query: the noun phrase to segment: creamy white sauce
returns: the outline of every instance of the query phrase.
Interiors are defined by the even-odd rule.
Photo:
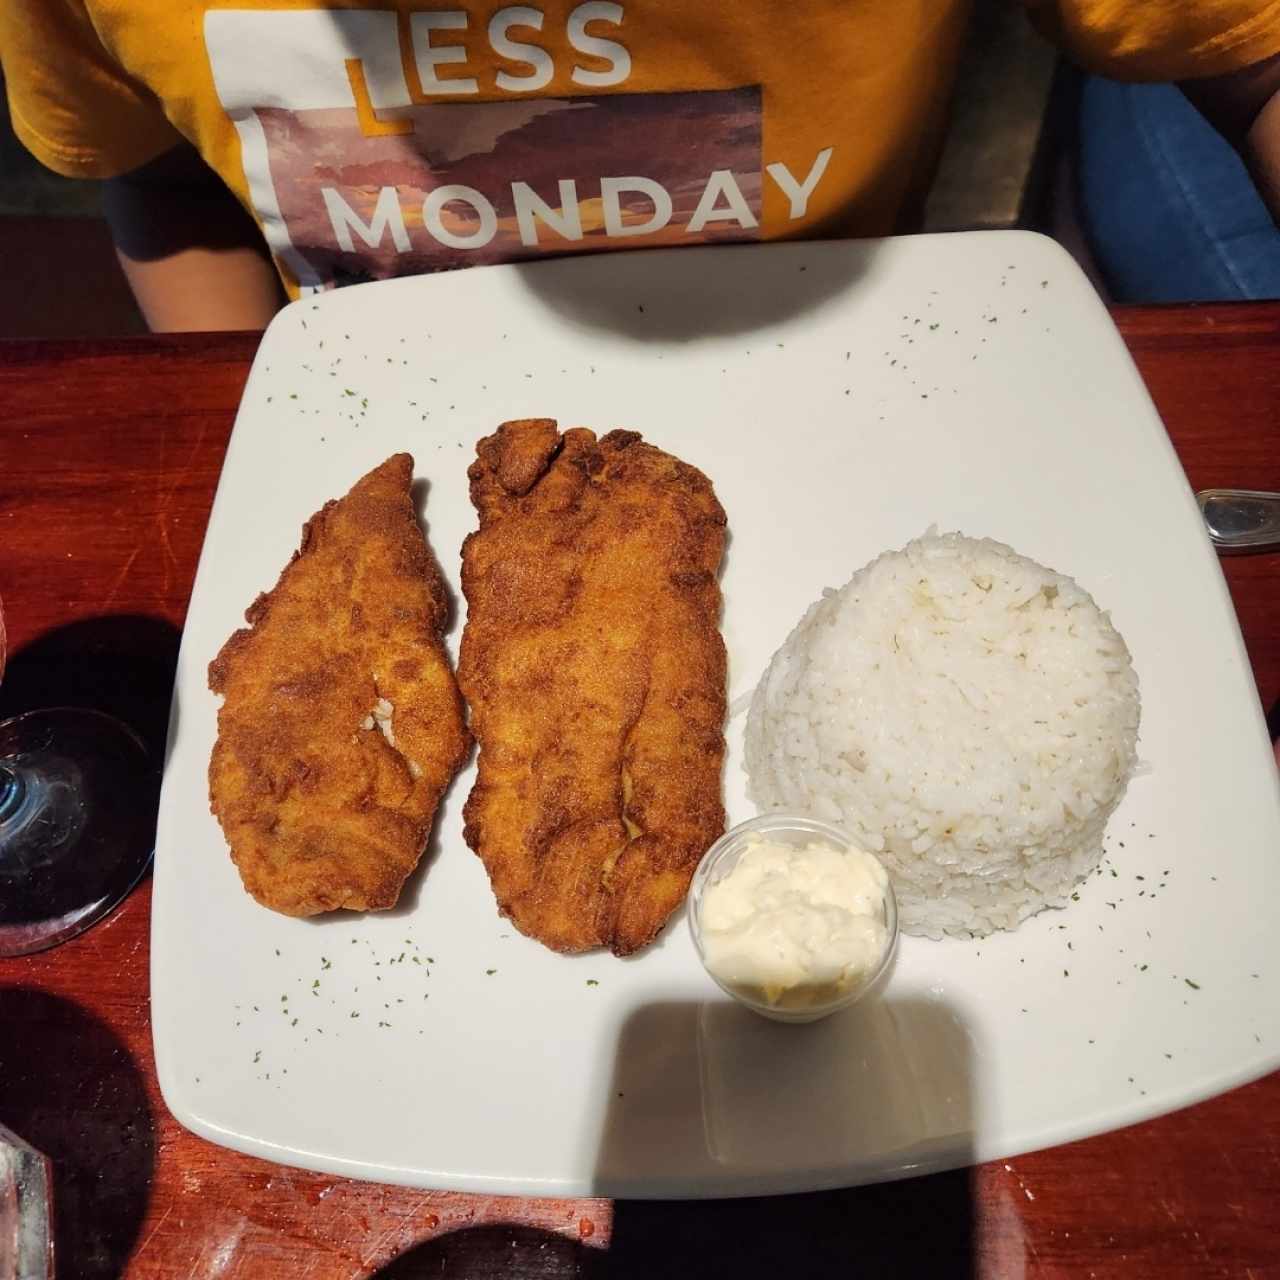
[[[780,1008],[809,1008],[830,1003],[868,980],[879,969],[889,937],[886,922],[887,873],[876,858],[855,848],[846,852],[822,840],[799,846],[753,835],[730,873],[707,887],[701,905],[702,941],[707,968],[722,982],[749,997]]]

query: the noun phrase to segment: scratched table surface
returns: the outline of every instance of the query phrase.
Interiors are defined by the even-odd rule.
[[[485,1277],[703,1274],[1036,1277],[1280,1277],[1280,1073],[1155,1122],[1013,1160],[884,1186],[746,1201],[672,1203],[521,1199],[414,1191],[286,1169],[213,1146],[182,1129],[167,1112],[156,1085],[148,1008],[149,883],[144,882],[106,923],[51,953],[0,963],[0,1119],[55,1160],[60,1277]],[[160,751],[181,627],[222,456],[257,339],[238,334],[0,345],[0,577],[11,655],[0,697],[0,715],[54,703],[94,706],[128,719]],[[1280,303],[1227,307],[1126,309],[1115,315],[1195,487],[1280,488]],[[1280,720],[1280,555],[1229,560],[1226,570],[1265,709]]]

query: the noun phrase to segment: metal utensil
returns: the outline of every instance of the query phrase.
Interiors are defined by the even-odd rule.
[[[1196,494],[1211,541],[1221,553],[1257,552],[1280,549],[1280,493],[1234,489],[1207,489]]]

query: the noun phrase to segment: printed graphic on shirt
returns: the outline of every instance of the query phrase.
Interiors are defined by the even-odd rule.
[[[566,50],[557,49],[584,95],[528,96],[552,80],[551,53],[525,39],[538,33],[543,15],[530,7],[500,9],[484,33],[495,52],[509,61],[479,75],[450,35],[471,21],[464,11],[433,10],[404,15],[377,10],[209,11],[205,20],[205,40],[219,100],[236,126],[251,200],[271,247],[306,291],[359,280],[597,248],[759,238],[763,181],[777,182],[798,218],[825,168],[830,150],[819,153],[807,175],[763,163],[760,87],[649,93],[619,92],[631,74],[623,5],[592,0],[569,11]]]
[[[641,237],[650,245],[756,238],[761,204],[759,92],[743,90],[441,104],[413,107],[402,118],[412,120],[412,133],[366,138],[354,110],[258,110],[276,197],[291,242],[320,277],[340,283],[600,247]]]

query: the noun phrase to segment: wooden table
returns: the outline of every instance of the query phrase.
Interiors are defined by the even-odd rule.
[[[156,1089],[148,1012],[149,884],[144,884],[108,922],[54,952],[0,964],[0,1118],[56,1160],[61,1276],[261,1277],[679,1275],[803,1275],[1280,1277],[1280,1074],[1156,1122],[1018,1159],[881,1187],[740,1202],[664,1203],[516,1199],[397,1189],[276,1167],[208,1144],[177,1126]],[[12,651],[0,712],[59,702],[96,706],[124,716],[161,745],[179,635],[224,448],[257,339],[250,334],[0,346],[0,576]],[[1194,484],[1280,489],[1280,305],[1120,310],[1116,316]],[[1280,555],[1231,560],[1226,569],[1265,707],[1280,700]]]

